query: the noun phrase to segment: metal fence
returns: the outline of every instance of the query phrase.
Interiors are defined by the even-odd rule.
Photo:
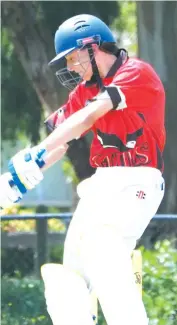
[[[1,219],[2,223],[6,221],[21,220],[35,220],[35,231],[25,231],[15,232],[17,231],[2,232],[1,237],[2,259],[2,274],[6,274],[14,277],[19,272],[23,276],[33,274],[40,278],[40,266],[50,261],[55,262],[61,262],[63,245],[69,224],[73,214],[69,212],[68,213],[41,213],[21,215],[12,215],[2,216]],[[61,232],[55,231],[53,232],[48,230],[48,221],[51,219],[58,219],[63,222],[65,226],[65,230]],[[170,215],[157,214],[151,221],[155,220],[159,223],[166,221],[173,221],[177,222],[177,215]],[[56,246],[60,248],[51,257],[51,248]]]

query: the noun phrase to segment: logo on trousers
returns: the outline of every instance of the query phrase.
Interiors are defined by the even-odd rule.
[[[138,272],[133,273],[135,274],[135,283],[137,284],[141,284],[142,282],[141,274]]]
[[[140,199],[145,199],[146,195],[146,193],[145,192],[140,190],[141,191],[137,191],[136,196]]]

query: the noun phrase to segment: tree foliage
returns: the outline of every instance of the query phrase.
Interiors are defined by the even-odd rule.
[[[121,1],[119,5],[119,17],[115,18],[112,24],[112,27],[117,37],[117,41],[120,47],[125,47],[128,51],[130,56],[132,55],[136,55],[138,50],[137,47],[138,43],[137,36],[137,25],[136,6],[136,2],[134,1]]]
[[[30,137],[32,142],[36,143],[35,142],[39,140],[39,134],[41,119],[42,112],[40,103],[36,94],[33,90],[29,81],[25,74],[22,66],[18,59],[14,49],[13,43],[9,40],[8,31],[6,28],[2,28],[2,53],[1,51],[2,59],[1,63],[2,65],[1,73],[2,81],[2,86],[1,90],[2,98],[1,104],[2,114],[1,113],[2,121],[2,126],[1,130],[3,139],[8,139],[15,140],[19,137],[19,133],[24,134],[28,137]]]
[[[177,318],[177,289],[176,285],[177,277],[176,273],[177,257],[177,251],[167,239],[162,242],[156,242],[153,251],[145,250],[143,247],[141,248],[143,256],[143,297],[150,321],[150,325],[155,325],[153,324],[162,325],[175,325]]]

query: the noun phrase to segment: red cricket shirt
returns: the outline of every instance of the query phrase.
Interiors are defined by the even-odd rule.
[[[153,68],[147,63],[141,60],[134,58],[129,58],[123,63],[118,58],[103,81],[104,85],[114,84],[119,87],[125,98],[126,108],[114,110],[109,112],[98,120],[96,122],[91,129],[94,135],[90,150],[90,164],[94,167],[123,166],[149,166],[154,167],[163,171],[163,162],[162,155],[165,143],[165,129],[164,125],[165,105],[165,93],[162,83]],[[98,94],[98,89],[95,84],[88,82],[81,82],[70,94],[67,103],[56,111],[47,119],[46,124],[52,129],[58,126],[67,117],[86,106],[92,98]]]

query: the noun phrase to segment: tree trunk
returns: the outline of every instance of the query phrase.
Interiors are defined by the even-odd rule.
[[[177,2],[167,1],[137,1],[138,25],[139,57],[152,64],[159,75],[165,87],[166,93],[166,120],[167,140],[164,154],[165,168],[164,176],[166,183],[166,193],[161,208],[161,213],[177,213],[177,151],[176,147],[177,137],[177,128],[176,124],[177,118],[177,75],[176,71],[177,45]]]
[[[54,54],[52,50],[51,44],[53,45],[52,37],[49,33],[37,18],[37,11],[33,2],[24,2],[8,1],[3,3],[3,25],[7,26],[9,32],[16,52],[20,61],[40,100],[47,114],[48,114],[53,110],[57,109],[61,100],[62,93],[57,90],[57,81],[51,69],[49,68],[48,63]]]
[[[47,117],[52,111],[57,109],[63,103],[66,98],[66,94],[63,89],[59,86],[58,82],[51,68],[48,67],[48,62],[55,56],[52,36],[44,25],[39,16],[39,10],[35,3],[31,1],[22,2],[10,1],[3,1],[2,14],[3,26],[7,27],[17,55],[33,87],[37,94],[43,108]],[[73,164],[77,175],[81,180],[93,174],[93,170],[89,164],[89,152],[87,138],[82,139],[74,142],[72,146],[68,152],[68,156]]]

